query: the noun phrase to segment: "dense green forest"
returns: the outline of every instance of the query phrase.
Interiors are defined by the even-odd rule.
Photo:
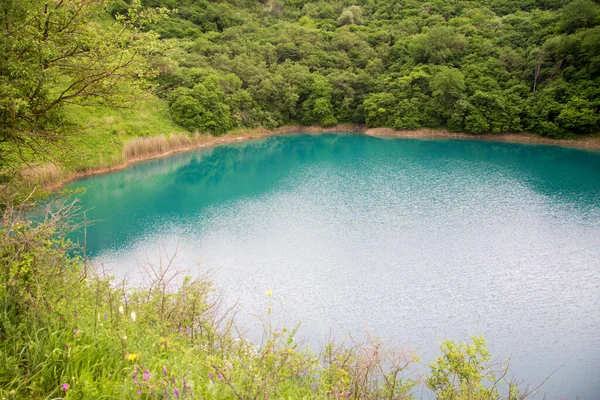
[[[1,7],[0,68],[0,158],[4,164],[44,148],[43,142],[55,139],[67,131],[88,132],[99,118],[107,119],[102,131],[114,133],[112,137],[87,135],[87,143],[71,142],[75,147],[95,146],[99,154],[107,143],[122,142],[118,134],[135,136],[180,131],[222,133],[238,128],[275,127],[290,124],[332,126],[339,122],[400,129],[442,128],[465,133],[532,132],[555,137],[597,133],[600,116],[600,5],[592,0],[525,0],[427,1],[341,0],[319,1],[297,0],[222,0],[80,0],[76,1],[4,0]],[[124,119],[110,120],[105,116],[128,107],[145,111]],[[116,155],[105,151],[99,164]],[[142,127],[140,121],[153,119]]]
[[[326,126],[343,122],[401,129],[446,127],[451,130],[471,133],[528,131],[551,135],[596,133],[598,129],[600,102],[600,6],[591,0],[502,1],[498,0],[459,1],[390,1],[380,0],[340,1],[272,0],[261,2],[251,1],[143,0],[145,7],[164,7],[170,11],[167,17],[149,26],[169,45],[166,49],[151,56],[148,63],[157,71],[158,95],[168,100],[172,118],[185,129],[220,133],[236,127],[277,126],[296,122]],[[120,2],[111,9],[114,16],[125,12],[128,4]]]

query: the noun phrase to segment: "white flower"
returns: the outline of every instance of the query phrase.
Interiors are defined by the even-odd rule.
[[[123,337],[123,340],[127,340],[127,336],[125,334]]]
[[[119,306],[118,310],[120,314],[124,315],[122,314],[124,314],[124,310],[123,306]]]
[[[131,320],[134,322],[136,322],[136,314],[135,312],[131,312]]]

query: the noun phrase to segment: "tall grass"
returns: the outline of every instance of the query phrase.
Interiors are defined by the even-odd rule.
[[[125,143],[123,151],[123,160],[131,160],[152,157],[186,149],[199,145],[201,136],[197,133],[191,136],[188,134],[180,133],[178,134],[162,135],[147,137],[137,137]]]
[[[134,138],[125,144],[123,152],[123,158],[126,160],[152,156],[164,153],[169,149],[169,142],[165,136],[154,136],[152,137],[144,137]]]
[[[60,146],[64,149],[56,154],[58,161],[67,172],[83,172],[117,166],[125,161],[124,149],[128,142],[138,139],[165,136],[175,135],[187,134],[171,120],[166,102],[148,94],[127,108],[116,109],[103,106],[99,104],[92,107],[69,105],[65,111],[65,117],[69,128],[65,133],[65,142]],[[150,151],[152,146],[146,145],[146,151]],[[153,146],[160,146],[158,142]]]
[[[66,173],[60,167],[53,163],[47,163],[40,165],[30,166],[22,170],[22,174],[24,178],[28,181],[36,182],[42,186],[46,186],[51,184],[63,178]]]

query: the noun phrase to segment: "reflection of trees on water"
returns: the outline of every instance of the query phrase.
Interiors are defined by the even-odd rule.
[[[431,191],[460,187],[458,182],[448,186],[443,183],[470,178],[476,185],[486,185],[487,181],[503,177],[523,185],[537,193],[577,207],[591,207],[597,210],[600,197],[600,156],[595,153],[545,146],[533,146],[472,141],[385,140],[361,136],[342,136],[334,135],[314,136],[301,135],[297,136],[278,137],[203,150],[138,164],[119,172],[89,179],[75,184],[89,189],[81,199],[85,208],[95,207],[87,213],[87,219],[101,220],[87,231],[88,246],[93,251],[108,247],[122,247],[134,241],[151,227],[156,228],[161,221],[188,222],[199,216],[206,208],[245,198],[257,197],[281,187],[294,174],[309,169],[336,174],[343,181],[359,175],[361,180],[368,180],[385,170],[410,178],[414,195],[432,196]],[[304,178],[297,176],[289,182],[293,185]],[[428,176],[428,182],[419,182],[420,177]],[[455,197],[467,201],[460,192]]]

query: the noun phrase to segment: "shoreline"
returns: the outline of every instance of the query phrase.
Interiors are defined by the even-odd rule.
[[[126,159],[122,162],[113,166],[97,168],[84,171],[70,173],[49,184],[45,185],[42,189],[51,191],[60,189],[67,184],[90,176],[101,175],[122,170],[133,164],[149,160],[166,157],[177,153],[212,147],[244,142],[257,139],[295,134],[309,134],[313,135],[343,133],[354,133],[374,137],[384,138],[429,139],[444,139],[477,140],[494,142],[545,145],[600,151],[600,136],[596,136],[574,139],[554,139],[530,133],[477,134],[455,133],[442,129],[397,130],[389,128],[368,128],[362,125],[353,125],[341,124],[330,127],[289,125],[274,129],[259,128],[246,130],[240,130],[229,132],[221,136],[212,136],[208,134],[203,134],[198,137],[196,143],[174,147],[167,150],[138,157]]]

